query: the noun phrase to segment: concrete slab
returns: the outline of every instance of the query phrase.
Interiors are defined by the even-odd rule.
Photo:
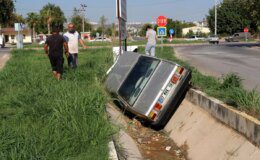
[[[260,149],[255,146],[251,143],[243,136],[238,133],[234,130],[228,127],[213,117],[207,112],[203,109],[197,106],[186,100],[185,99],[165,128],[166,131],[169,132],[170,137],[180,146],[187,145],[188,147],[187,151],[188,153],[188,157],[193,160],[225,160],[229,159],[244,160],[260,160]]]
[[[119,134],[115,135],[114,141],[118,147],[117,154],[119,158],[129,160],[141,160],[143,159],[141,154],[136,143],[135,142],[132,138],[132,137],[127,134],[124,130],[126,129],[128,124],[127,123],[124,119],[124,115],[114,107],[110,104],[107,104],[107,108],[106,108],[108,113],[109,119],[112,123],[120,128]]]

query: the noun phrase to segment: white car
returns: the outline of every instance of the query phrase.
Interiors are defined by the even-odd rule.
[[[219,44],[219,37],[214,35],[210,36],[207,38],[207,39],[210,44]]]
[[[195,41],[200,40],[204,40],[206,39],[202,37],[192,36],[188,38],[185,40],[190,41]]]
[[[5,47],[5,42],[4,35],[0,35],[0,47],[3,48]]]
[[[88,41],[90,42],[112,42],[112,40],[108,38],[104,38],[106,37],[102,38],[104,37],[100,37],[96,38],[93,40]]]

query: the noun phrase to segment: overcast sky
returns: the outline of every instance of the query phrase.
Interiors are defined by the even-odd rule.
[[[214,0],[127,0],[128,14],[128,22],[154,22],[159,15],[164,15],[168,18],[171,18],[175,20],[196,21],[201,21],[208,13],[209,8],[214,7]],[[114,22],[116,17],[115,13],[116,5],[116,0],[16,0],[16,7],[17,13],[21,14],[25,17],[28,12],[37,12],[45,5],[49,2],[58,5],[62,9],[65,14],[67,18],[71,17],[72,13],[74,7],[79,8],[81,4],[85,4],[88,6],[87,9],[86,16],[90,21],[94,22],[98,22],[99,18],[104,15],[108,18],[109,22]]]

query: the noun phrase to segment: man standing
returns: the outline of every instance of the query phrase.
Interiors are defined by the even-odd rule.
[[[70,23],[68,26],[68,30],[64,35],[65,40],[68,42],[69,54],[70,54],[68,58],[68,63],[71,68],[76,68],[78,64],[78,43],[79,41],[85,50],[86,48],[84,41],[81,38],[80,34],[75,30],[75,27],[73,23]]]
[[[52,35],[48,37],[45,43],[44,48],[46,55],[48,56],[52,67],[53,75],[57,80],[60,80],[63,72],[63,61],[64,63],[63,54],[63,46],[67,57],[68,55],[68,46],[63,36],[59,35],[59,28],[57,27],[53,27],[52,30]]]
[[[156,33],[152,28],[153,27],[149,26],[148,25],[146,35],[147,43],[145,51],[146,49],[146,55],[149,55],[154,57],[155,55],[156,42],[157,38]]]

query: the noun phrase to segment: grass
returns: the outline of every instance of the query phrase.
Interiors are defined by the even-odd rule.
[[[86,41],[87,46],[92,47],[100,47],[104,46],[108,47],[119,46],[118,40],[111,42],[88,42]],[[166,40],[163,40],[163,44],[186,44],[207,43],[207,41],[200,41],[202,40],[194,41],[188,41],[181,39],[173,39],[172,43]],[[26,49],[43,48],[44,45],[36,44],[38,43],[34,43],[32,44],[28,44],[24,45],[25,50]],[[128,39],[127,44],[128,46],[133,45],[146,45],[146,41],[145,40],[139,41],[129,41]],[[159,39],[157,42],[158,46],[159,45],[161,44],[161,40]],[[81,47],[80,43],[79,46]]]
[[[47,57],[43,56],[44,51],[26,50],[14,50],[12,53],[12,59],[8,62],[6,67],[0,73],[0,155],[1,159],[47,159],[51,160],[56,159],[101,159],[99,160],[108,159],[108,143],[112,135],[115,131],[106,118],[105,105],[108,101],[108,97],[104,91],[102,84],[106,70],[110,65],[112,58],[110,50],[104,49],[90,49],[79,55],[79,66],[76,71],[66,69],[62,81],[58,81],[53,78],[51,74],[51,68]]]
[[[192,70],[192,83],[194,87],[206,93],[210,96],[214,97],[221,100],[226,103],[238,109],[254,116],[260,120],[260,93],[254,90],[250,91],[245,90],[242,85],[242,81],[240,77],[233,73],[226,75],[219,79],[211,76],[207,76],[202,74],[195,68],[189,65],[189,64],[175,57],[173,47],[157,47],[156,50],[157,57],[171,61],[175,62]],[[139,51],[144,53],[144,49],[142,46]]]

